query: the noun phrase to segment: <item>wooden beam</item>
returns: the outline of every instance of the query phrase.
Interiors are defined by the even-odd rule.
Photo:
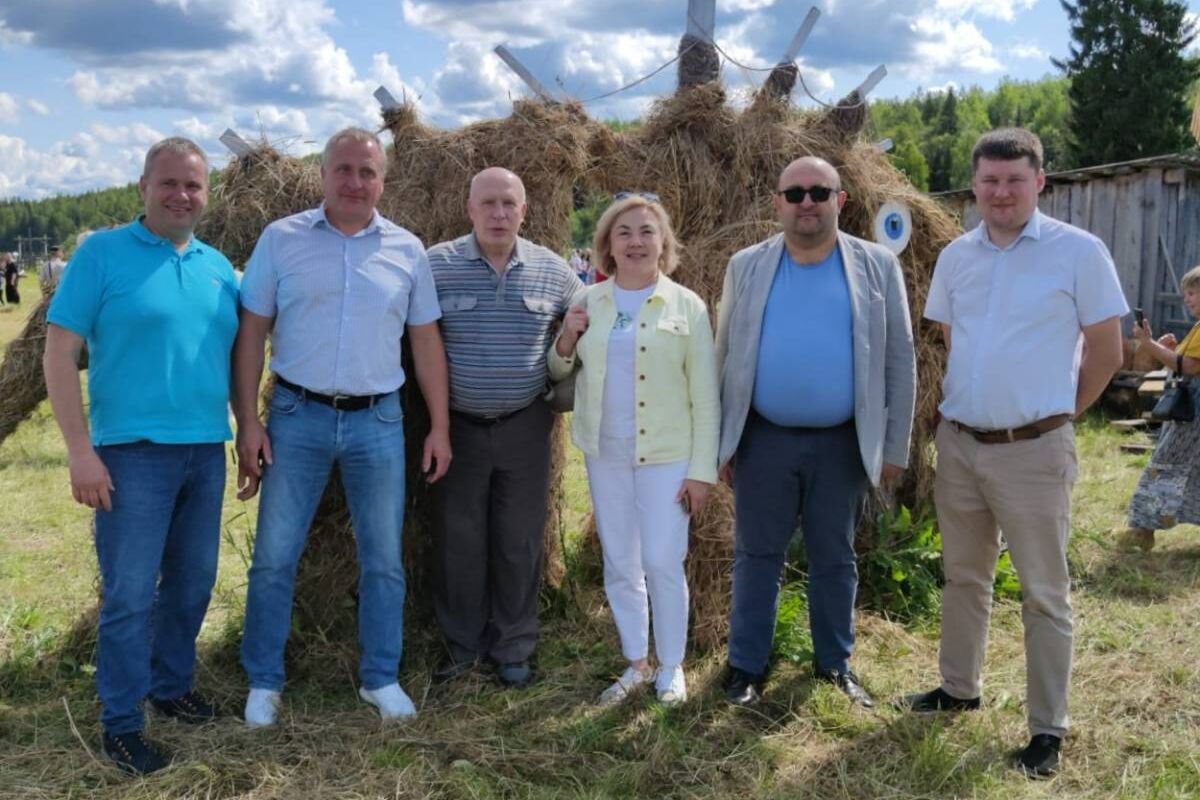
[[[802,47],[811,33],[820,15],[819,9],[814,6],[809,11],[793,38],[780,61],[783,64],[788,64],[794,61]]]
[[[390,111],[401,107],[401,103],[383,86],[379,86],[375,91],[373,95],[380,104],[383,111]]]
[[[555,104],[559,102],[547,88],[537,80],[529,70],[503,45],[499,45],[494,48],[494,52],[500,57],[502,61],[520,77],[531,90],[548,103]]]
[[[236,156],[241,158],[253,151],[253,146],[248,143],[237,133],[231,129],[227,128],[218,139]]]
[[[868,77],[858,86],[856,90],[863,99],[870,93],[887,74],[886,66],[880,65],[868,75]]]
[[[707,42],[712,42],[715,26],[715,10],[716,0],[688,0],[687,23],[686,33]]]

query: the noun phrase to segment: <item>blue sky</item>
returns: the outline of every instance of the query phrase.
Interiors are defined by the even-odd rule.
[[[509,113],[512,98],[527,94],[523,85],[490,51],[505,42],[545,85],[574,98],[589,99],[634,81],[672,57],[686,22],[685,0],[134,0],[0,0],[0,197],[34,198],[113,185],[136,179],[146,147],[162,135],[188,135],[202,144],[220,166],[228,154],[216,139],[227,126],[250,138],[262,136],[297,156],[315,150],[331,132],[347,124],[378,125],[380,113],[371,93],[380,85],[414,98],[427,121],[445,127]],[[807,84],[816,96],[832,101],[854,87],[879,63],[890,71],[874,96],[906,96],[919,88],[996,84],[1004,76],[1030,80],[1054,72],[1050,59],[1068,51],[1067,20],[1056,0],[717,0],[716,39],[722,48],[742,64],[765,66],[777,61],[812,4],[823,14],[798,60]],[[668,68],[657,78],[588,107],[593,117],[637,117],[654,98],[673,90],[675,70]],[[734,96],[752,91],[765,75],[725,62],[722,77]]]

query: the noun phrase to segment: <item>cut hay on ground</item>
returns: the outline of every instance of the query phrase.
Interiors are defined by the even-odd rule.
[[[51,296],[47,294],[31,313],[20,335],[9,343],[0,366],[0,442],[4,441],[28,417],[46,397],[46,389],[42,363],[44,352],[46,332],[46,316]]]

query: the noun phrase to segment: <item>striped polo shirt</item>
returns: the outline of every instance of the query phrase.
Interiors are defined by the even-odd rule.
[[[582,299],[584,286],[558,254],[519,237],[503,275],[498,275],[483,256],[472,233],[454,240],[440,243],[427,251],[442,314],[441,327],[449,369],[450,407],[456,411],[485,418],[506,415],[526,407],[547,390],[546,356],[556,325],[576,298]]]

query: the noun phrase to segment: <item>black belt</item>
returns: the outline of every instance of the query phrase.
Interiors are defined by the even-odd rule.
[[[1060,414],[1044,418],[1023,426],[1011,429],[984,430],[971,427],[953,420],[946,420],[959,431],[969,434],[982,444],[997,444],[1036,439],[1065,425],[1073,418],[1071,414]]]
[[[331,407],[336,410],[353,411],[360,410],[372,407],[376,402],[393,393],[357,396],[353,395],[328,395],[319,393],[306,389],[287,380],[277,374],[275,383],[299,395],[301,399],[314,401]]]
[[[509,419],[520,413],[528,408],[527,406],[523,408],[493,416],[484,416],[476,415],[452,409],[451,412],[455,415],[465,420],[478,425],[485,426],[493,426]]]

